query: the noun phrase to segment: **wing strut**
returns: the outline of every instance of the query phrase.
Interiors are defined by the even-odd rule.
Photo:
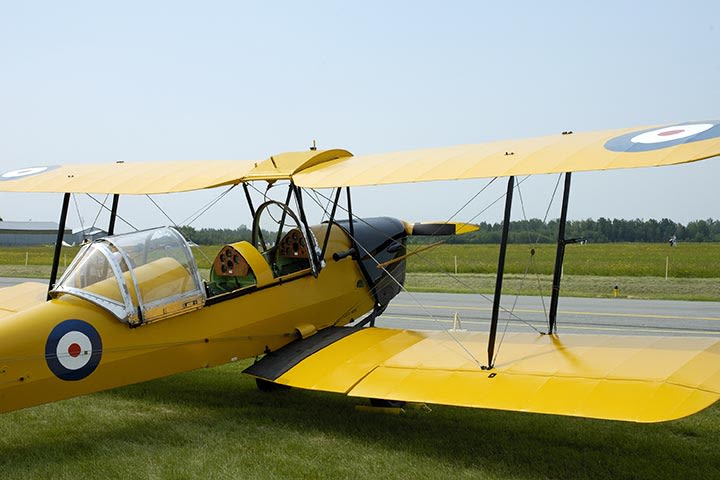
[[[119,194],[114,194],[111,208],[110,219],[108,230],[108,235],[110,236],[114,235],[114,230],[116,221],[117,213],[119,198]]]
[[[57,236],[55,247],[52,268],[48,288],[47,300],[50,300],[50,291],[54,286],[55,282],[56,282],[63,239],[69,204],[71,193],[65,193],[64,196]]]
[[[341,192],[342,190],[340,186],[336,190],[336,194],[330,216],[328,220],[328,227],[324,238],[320,256],[320,261],[322,262],[325,256],[327,248],[331,230],[333,225],[336,211],[339,201]]]
[[[502,235],[499,254],[495,290],[487,351],[488,355],[488,364],[482,368],[488,370],[493,368],[493,361],[495,346],[495,341],[497,330],[502,289],[505,260],[508,240],[509,226],[511,213],[515,176],[509,177],[506,196]]]
[[[565,178],[561,214],[558,229],[558,237],[555,264],[554,268],[549,317],[549,328],[548,333],[551,334],[557,333],[556,322],[557,311],[565,248],[566,244],[572,242],[565,239],[565,231],[568,205],[571,181],[571,172],[565,172]]]

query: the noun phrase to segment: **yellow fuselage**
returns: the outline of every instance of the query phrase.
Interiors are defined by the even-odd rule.
[[[350,239],[338,228],[333,227],[327,251],[325,267],[316,278],[308,270],[277,279],[270,284],[205,306],[192,312],[133,328],[119,320],[107,311],[85,300],[68,295],[43,303],[0,320],[0,412],[4,412],[161,377],[198,368],[214,366],[273,351],[303,335],[334,325],[344,325],[362,316],[372,309],[375,301],[356,262],[348,257],[336,262],[332,260],[332,253],[350,249]],[[81,380],[62,380],[52,372],[46,360],[46,345],[50,332],[61,322],[73,319],[83,320],[94,327],[102,340],[102,350],[99,364],[91,374]],[[324,237],[324,226],[313,228],[319,239]]]

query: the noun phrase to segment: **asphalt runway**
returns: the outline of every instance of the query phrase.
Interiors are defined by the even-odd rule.
[[[566,333],[619,335],[643,335],[720,336],[720,302],[702,302],[624,299],[604,299],[560,297],[557,319],[559,334]],[[472,331],[488,331],[492,309],[492,295],[474,294],[401,293],[390,304],[385,312],[376,321],[376,326],[429,330],[452,329],[455,315],[459,316],[460,328]],[[499,318],[499,331],[519,332],[547,331],[547,313],[550,303],[549,297],[503,296]]]
[[[702,302],[624,299],[603,299],[560,297],[558,313],[558,333],[602,334],[611,335],[667,335],[720,337],[720,302]],[[377,326],[423,330],[441,330],[453,328],[453,319],[457,316],[459,323],[456,327],[472,331],[488,331],[492,308],[492,299],[491,295],[471,294],[401,293],[391,303],[383,314],[376,321]],[[503,296],[499,318],[499,331],[519,332],[547,331],[547,314],[550,302],[549,297]],[[0,288],[27,281],[42,281],[37,279],[0,277]]]

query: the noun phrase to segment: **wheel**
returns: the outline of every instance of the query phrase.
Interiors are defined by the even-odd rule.
[[[290,389],[289,386],[276,383],[266,380],[260,378],[256,378],[255,380],[258,389],[263,392],[270,392],[281,391]]]
[[[373,398],[371,398],[370,401],[371,406],[375,407],[386,408],[401,408],[407,405],[405,401],[392,400]]]

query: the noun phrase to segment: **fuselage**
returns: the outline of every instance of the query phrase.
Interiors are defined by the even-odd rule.
[[[341,326],[357,320],[378,307],[377,286],[370,283],[358,254],[333,261],[333,254],[350,250],[354,245],[345,230],[334,225],[331,231],[322,269],[316,277],[308,268],[279,278],[262,287],[242,289],[222,297],[208,299],[202,308],[151,323],[134,326],[120,321],[107,310],[87,300],[70,295],[63,295],[0,320],[0,413],[161,377],[185,371],[219,365],[273,351],[300,337],[305,337],[330,326]],[[317,238],[324,238],[326,225],[311,227]]]

